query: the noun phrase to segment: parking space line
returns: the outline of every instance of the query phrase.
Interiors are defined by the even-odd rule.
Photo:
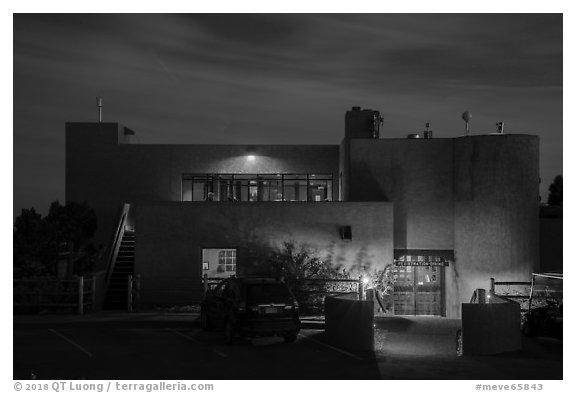
[[[185,338],[199,345],[207,347],[207,345],[202,342],[191,336],[174,329],[170,328],[165,328],[165,330],[169,331],[175,334]],[[213,351],[213,352],[220,356],[225,358],[229,356],[228,355],[224,353],[213,348],[208,347]]]
[[[47,329],[51,332],[64,340],[85,354],[89,357],[93,357],[93,354],[83,347],[72,340],[68,338],[62,334],[53,329]]]
[[[330,345],[318,340],[308,337],[305,335],[301,333],[297,334],[303,338],[307,340],[309,340],[315,343],[331,349],[345,355],[361,361],[365,359],[341,349]]]

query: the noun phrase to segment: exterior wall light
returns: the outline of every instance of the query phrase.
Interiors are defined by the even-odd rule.
[[[256,157],[254,157],[256,156],[251,154],[247,156],[247,160],[250,161],[254,161]]]

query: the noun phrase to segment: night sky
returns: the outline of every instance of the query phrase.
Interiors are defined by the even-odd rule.
[[[504,121],[505,132],[540,135],[541,194],[544,202],[554,176],[562,173],[562,44],[562,14],[346,14],[136,15],[42,15],[14,14],[14,92],[13,131],[14,173],[14,216],[23,208],[34,207],[44,215],[51,201],[64,201],[64,123],[68,121],[97,121],[96,95],[104,98],[103,120],[121,123],[136,131],[138,143],[293,144],[339,144],[344,134],[344,113],[354,105],[379,110],[385,119],[381,137],[401,137],[424,130],[424,124],[429,121],[435,137],[456,137],[464,134],[463,110],[472,111],[471,134],[494,133],[496,122]]]

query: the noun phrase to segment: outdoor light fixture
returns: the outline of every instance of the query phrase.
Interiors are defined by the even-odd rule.
[[[339,227],[339,231],[341,239],[344,240],[352,240],[352,231],[351,226],[347,225],[348,226],[343,226]]]
[[[251,154],[247,156],[247,160],[250,161],[254,161],[256,157],[254,156],[256,155]]]
[[[369,282],[369,278],[367,277],[363,277],[362,281],[364,284],[368,284]]]

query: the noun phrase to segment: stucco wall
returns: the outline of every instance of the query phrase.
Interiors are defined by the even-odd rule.
[[[453,287],[446,290],[459,295],[448,303],[453,312],[460,307],[460,303],[469,301],[475,288],[488,288],[490,278],[494,277],[498,281],[529,281],[531,273],[539,267],[539,140],[537,136],[519,135],[485,135],[454,139],[454,171],[455,201],[454,240],[455,258]]]
[[[266,253],[270,247],[278,247],[285,241],[293,240],[300,244],[306,244],[324,251],[325,256],[330,254],[334,263],[358,273],[354,268],[380,269],[393,260],[392,231],[392,205],[388,203],[299,202],[283,203],[248,202],[188,202],[182,203],[142,204],[136,206],[136,273],[141,274],[141,305],[166,304],[187,304],[198,302],[201,297],[201,248],[238,248],[237,264],[239,274],[249,266],[251,259],[256,257],[262,252]],[[346,242],[340,238],[339,227],[345,225],[352,226],[352,240]]]
[[[401,249],[409,248],[416,249],[453,249],[453,139],[382,139],[378,140],[360,139],[351,139],[350,144],[350,175],[349,179],[350,201],[389,201],[394,203],[394,247]]]
[[[392,262],[392,249],[455,249],[455,262],[446,268],[446,313],[448,317],[459,317],[461,303],[469,300],[474,288],[487,288],[490,276],[500,281],[527,280],[531,272],[537,270],[539,255],[538,213],[539,137],[523,135],[483,135],[453,139],[344,139],[342,145],[229,146],[225,145],[130,145],[122,127],[114,123],[66,123],[66,201],[87,201],[97,211],[99,228],[96,241],[108,245],[119,210],[125,201],[137,204],[137,237],[146,239],[140,251],[140,258],[156,258],[140,266],[148,266],[142,273],[155,274],[153,266],[163,265],[162,274],[179,272],[196,280],[190,269],[191,254],[194,249],[193,263],[199,263],[199,247],[240,247],[252,238],[276,241],[292,235],[304,240],[310,239],[320,248],[340,243],[345,251],[343,261],[349,264],[364,246],[368,253]],[[183,173],[333,173],[333,199],[337,199],[340,169],[344,177],[344,195],[348,203],[216,203],[212,206],[194,202],[162,204],[167,201],[179,201],[181,197],[181,177]],[[339,239],[338,225],[353,225],[353,242],[345,243]],[[246,159],[248,153],[257,157],[253,162]]]
[[[99,221],[97,241],[106,244],[109,240],[122,203],[181,201],[181,181],[183,173],[329,173],[333,174],[334,199],[337,199],[339,164],[339,145],[161,145],[129,144],[129,137],[124,136],[123,127],[115,123],[66,123],[66,201],[85,201],[96,209]],[[246,158],[248,154],[256,156],[252,162]]]
[[[394,203],[394,247],[401,249],[455,249],[455,262],[445,268],[446,316],[460,317],[461,303],[469,301],[474,289],[487,287],[490,277],[496,277],[500,280],[528,280],[530,272],[538,267],[538,216],[539,142],[537,137],[524,135],[482,135],[455,139],[412,139],[350,140],[349,201],[389,201]]]
[[[122,195],[118,195],[117,189],[119,181],[115,179],[121,171],[121,162],[119,162],[117,153],[119,144],[129,143],[129,137],[124,135],[124,128],[117,123],[66,123],[65,152],[66,156],[65,175],[65,194],[66,202],[86,202],[96,211],[98,222],[98,227],[94,242],[107,246],[113,235],[113,227],[119,216],[122,205]]]
[[[349,161],[349,138],[344,138],[340,144],[339,153],[339,172],[340,180],[339,178],[340,188],[341,192],[339,196],[341,201],[350,201],[349,192],[349,172],[350,168]]]

